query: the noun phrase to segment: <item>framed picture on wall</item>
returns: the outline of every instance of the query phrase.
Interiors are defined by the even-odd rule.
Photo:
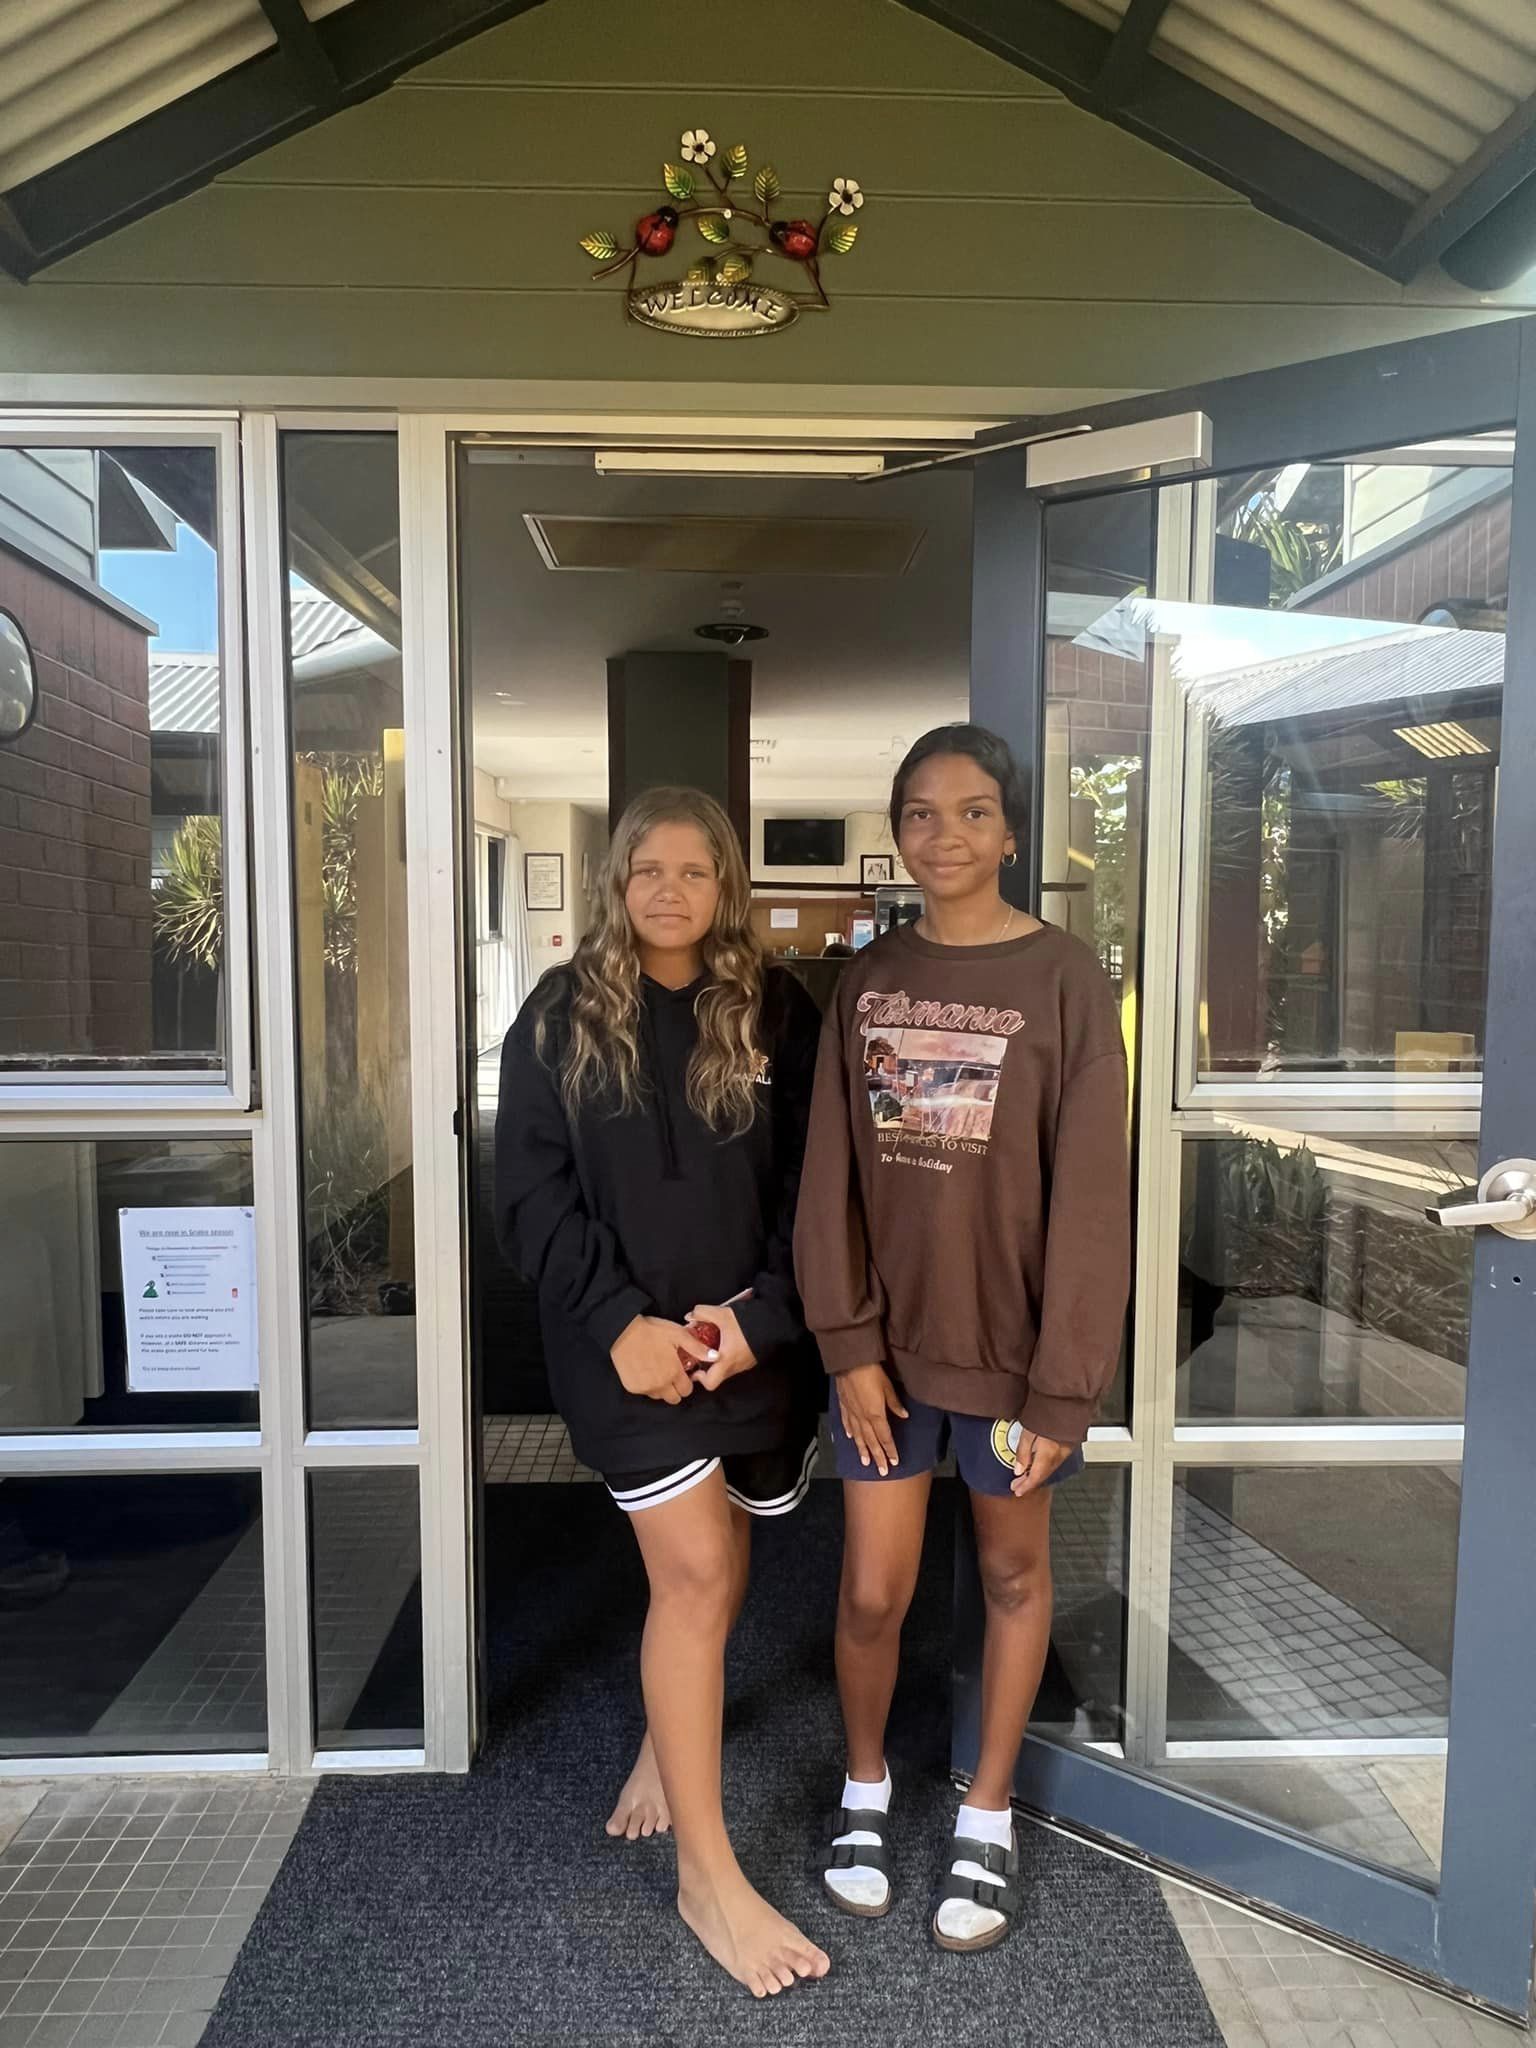
[[[530,853],[525,854],[525,896],[528,911],[564,912],[564,856],[559,853]]]
[[[864,853],[861,857],[861,887],[866,890],[894,883],[894,856]]]

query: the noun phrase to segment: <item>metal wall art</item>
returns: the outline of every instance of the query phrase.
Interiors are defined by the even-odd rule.
[[[596,280],[623,272],[625,317],[659,331],[708,338],[742,338],[784,330],[805,310],[827,310],[831,303],[820,272],[823,256],[849,254],[857,240],[865,195],[856,180],[840,176],[831,182],[819,219],[790,217],[778,172],[766,162],[752,172],[747,147],[739,143],[722,152],[707,130],[693,127],[681,136],[681,163],[666,163],[661,176],[667,199],[637,221],[627,241],[604,229],[582,236],[580,246],[599,263]],[[652,283],[642,278],[642,261],[671,255],[679,235],[696,235],[704,246],[681,279]],[[758,277],[757,265],[769,259],[792,266],[804,282],[793,289]]]

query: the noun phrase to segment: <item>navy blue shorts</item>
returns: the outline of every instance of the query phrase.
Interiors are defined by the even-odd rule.
[[[944,1410],[904,1395],[908,1418],[887,1415],[899,1463],[883,1475],[875,1464],[863,1465],[852,1437],[844,1429],[834,1385],[829,1415],[839,1477],[862,1482],[904,1478],[933,1472],[952,1446],[960,1479],[974,1492],[993,1497],[1010,1497],[1014,1471],[1014,1450],[1023,1432],[1016,1418],[988,1419]],[[1055,1471],[1045,1485],[1052,1488],[1081,1470],[1085,1459],[1079,1447]]]

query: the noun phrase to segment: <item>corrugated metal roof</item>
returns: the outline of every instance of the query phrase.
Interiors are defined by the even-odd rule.
[[[149,659],[149,712],[152,732],[216,733],[220,726],[220,663],[216,654],[155,651]],[[356,661],[360,667],[391,651],[367,626],[343,606],[313,590],[295,590],[290,601],[290,635],[295,663],[326,648],[345,655],[347,642],[354,642]]]
[[[312,589],[293,592],[290,602],[290,639],[292,656],[296,660],[340,641],[351,635],[361,635],[369,631],[356,616],[339,603]]]
[[[1151,45],[1151,54],[1334,159],[1411,200],[1437,189],[1536,89],[1536,7],[1531,0],[1308,0],[1304,8],[1294,0],[1171,0]],[[1108,27],[1118,25],[1126,0],[1066,0],[1074,10]]]
[[[273,47],[277,37],[258,0],[7,0],[0,7],[0,189],[9,189],[75,155]],[[337,11],[352,0],[304,0],[306,14],[315,20]]]
[[[156,653],[149,658],[149,715],[151,732],[216,733],[220,728],[220,665],[216,655]]]
[[[1194,701],[1223,724],[1249,726],[1280,723],[1336,712],[1357,712],[1391,708],[1407,714],[1424,700],[1496,693],[1503,687],[1505,636],[1484,631],[1412,627],[1401,632],[1340,647],[1285,657],[1203,681],[1194,692]]]

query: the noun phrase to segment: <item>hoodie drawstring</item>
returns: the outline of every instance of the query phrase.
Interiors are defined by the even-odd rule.
[[[651,1002],[643,998],[641,1005],[641,1032],[648,1074],[644,1077],[658,1131],[664,1162],[663,1178],[672,1181],[681,1179],[671,1099],[666,1084]]]

